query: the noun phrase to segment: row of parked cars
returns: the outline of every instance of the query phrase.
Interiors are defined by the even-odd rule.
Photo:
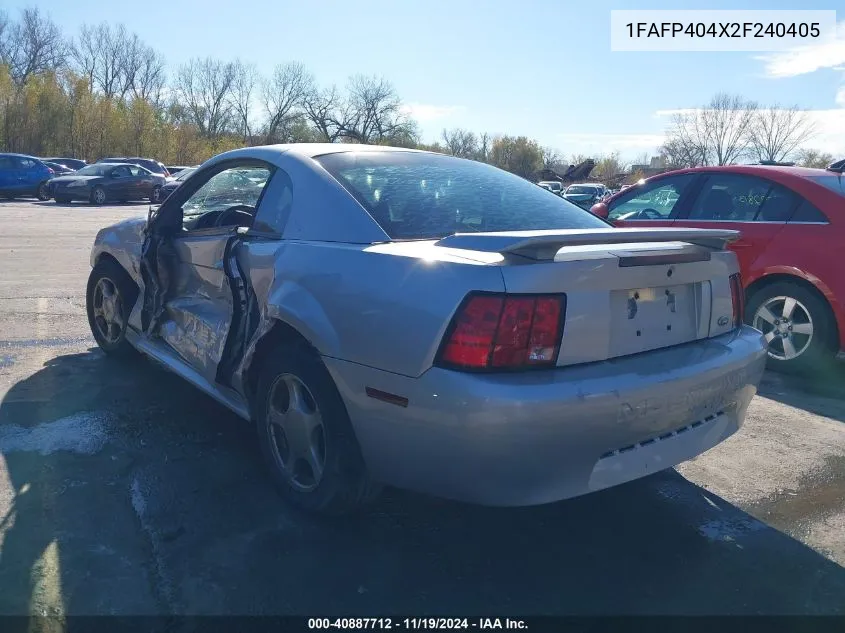
[[[585,209],[590,209],[592,205],[605,199],[615,193],[602,183],[578,183],[565,186],[561,183],[557,181],[539,181],[538,185],[564,198]]]
[[[36,197],[44,201],[54,198],[57,203],[68,203],[74,200],[82,200],[99,205],[110,201],[149,200],[153,203],[159,203],[178,185],[180,176],[184,177],[191,168],[183,166],[166,166],[155,159],[139,157],[105,157],[92,164],[73,158],[41,158],[20,154],[6,153],[0,155],[0,195],[7,198],[24,197]]]

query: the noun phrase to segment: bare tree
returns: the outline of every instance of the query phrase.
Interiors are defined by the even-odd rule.
[[[334,142],[341,137],[346,124],[339,113],[341,109],[341,100],[335,87],[328,89],[322,90],[312,81],[303,96],[302,107],[307,120],[313,125],[319,137],[326,142]]]
[[[694,141],[690,135],[678,133],[677,127],[675,133],[670,133],[667,139],[660,148],[660,155],[664,157],[667,165],[678,168],[683,168],[703,166],[707,164],[706,146]]]
[[[149,45],[142,45],[133,61],[134,68],[131,89],[134,98],[147,100],[160,109],[166,81],[164,58]]]
[[[478,149],[477,138],[473,132],[459,128],[451,130],[442,130],[442,138],[447,152],[454,156],[464,158],[473,158],[477,155]]]
[[[277,140],[284,140],[281,133],[299,117],[301,113],[299,109],[312,83],[310,76],[301,63],[293,62],[276,66],[272,75],[263,85],[263,102],[267,119],[265,136],[267,143]]]
[[[120,25],[113,29],[107,22],[95,26],[83,25],[72,50],[73,56],[81,72],[87,76],[91,82],[92,90],[97,90],[108,99],[125,94],[126,84],[126,50],[129,37],[124,26]]]
[[[744,154],[748,148],[750,141],[749,133],[754,122],[757,109],[757,105],[738,96],[720,93],[713,97],[708,105],[699,114],[707,142],[707,149],[712,156],[710,160],[714,165],[725,165],[732,164]]]
[[[392,85],[386,80],[382,78],[357,75],[350,79],[346,103],[342,111],[341,135],[356,142],[368,144],[399,140],[404,140],[414,132],[412,122],[401,111],[401,102]]]
[[[798,164],[804,167],[819,168],[825,168],[836,160],[832,154],[821,152],[820,150],[812,149],[802,149],[797,154],[797,160]]]
[[[709,141],[703,115],[698,111],[676,113],[672,118],[672,124],[666,135],[666,140],[660,151],[666,158],[669,163],[679,167],[692,167],[708,165],[710,160]]]
[[[749,131],[749,141],[754,154],[758,160],[775,161],[781,161],[787,158],[795,152],[797,148],[813,136],[815,127],[805,111],[800,110],[797,106],[786,108],[774,104],[771,108],[761,109],[755,113]]]
[[[563,161],[563,157],[556,149],[549,147],[542,147],[542,156],[543,168],[552,170],[559,169]]]
[[[8,65],[11,78],[18,85],[24,85],[28,78],[39,73],[57,70],[65,66],[67,45],[60,29],[49,17],[41,13],[38,7],[22,9],[19,21],[13,22],[4,16],[0,18],[0,62]]]
[[[231,94],[231,101],[234,115],[237,119],[240,134],[244,143],[248,143],[252,136],[252,105],[255,88],[258,80],[258,74],[254,65],[250,63],[245,63],[237,59],[234,63],[234,76]]]
[[[196,125],[201,135],[215,141],[226,131],[231,121],[232,115],[230,96],[235,74],[234,65],[210,58],[204,59],[193,59],[179,69],[176,93],[190,117],[191,121]]]
[[[489,134],[487,132],[480,134],[479,139],[477,160],[484,162],[489,162],[491,139]]]

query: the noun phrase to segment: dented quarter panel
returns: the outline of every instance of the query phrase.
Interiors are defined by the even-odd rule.
[[[146,217],[128,219],[105,228],[99,231],[95,239],[90,256],[90,261],[92,268],[103,254],[108,254],[115,258],[138,284],[142,284],[139,265],[144,236],[143,232],[146,225]]]

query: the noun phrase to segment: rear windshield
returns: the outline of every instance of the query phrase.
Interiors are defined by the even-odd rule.
[[[841,195],[845,195],[845,175],[840,176],[831,174],[833,175],[815,176],[810,177],[810,180],[822,185],[831,190]]]
[[[343,152],[315,158],[345,189],[359,201],[391,239],[435,239],[456,233],[531,230],[607,228],[607,223],[560,197],[552,196],[527,180],[483,163],[435,154],[407,152]]]

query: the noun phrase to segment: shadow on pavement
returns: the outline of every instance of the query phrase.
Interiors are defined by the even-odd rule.
[[[0,529],[5,532],[0,559],[0,613],[136,614],[140,613],[353,615],[446,614],[843,613],[844,569],[670,470],[612,490],[548,506],[512,509],[481,508],[392,491],[358,518],[328,521],[305,516],[284,506],[263,473],[249,427],[182,381],[145,362],[117,363],[96,351],[54,358],[35,374],[13,386],[0,404],[0,447],[14,495]]]
[[[767,370],[759,389],[759,395],[779,402],[845,423],[845,363],[837,362],[817,370],[798,374],[793,374]]]

